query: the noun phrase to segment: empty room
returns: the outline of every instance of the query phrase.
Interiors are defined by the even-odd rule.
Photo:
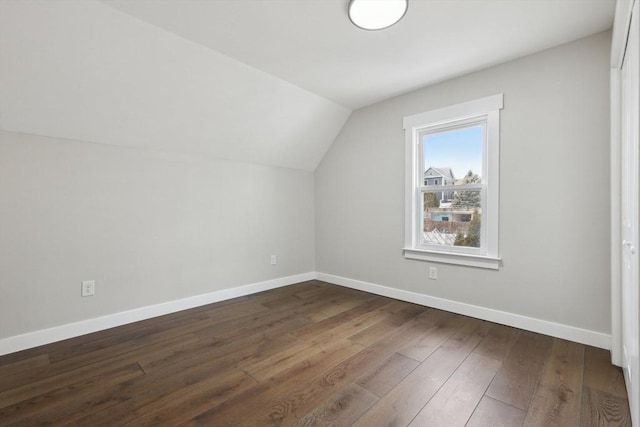
[[[640,426],[639,298],[640,101],[639,0],[0,0],[0,425],[159,426]]]

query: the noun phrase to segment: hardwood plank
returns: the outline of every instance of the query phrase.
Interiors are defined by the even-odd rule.
[[[524,426],[580,426],[584,357],[584,346],[576,343],[554,338],[550,354],[544,368],[525,420]]]
[[[530,332],[522,331],[515,343],[513,348],[495,377],[485,395],[520,409],[527,410],[553,342],[551,337]]]
[[[168,395],[187,389],[191,386],[211,378],[217,378],[213,381],[224,381],[238,358],[255,353],[259,353],[270,347],[279,345],[277,340],[268,340],[258,341],[254,340],[252,346],[243,348],[243,352],[232,357],[222,352],[215,357],[204,357],[193,359],[189,359],[184,363],[175,363],[147,374],[143,377],[124,384],[116,389],[106,391],[101,398],[101,402],[117,402],[106,410],[90,414],[78,420],[79,425],[113,425],[131,421],[131,417],[138,414],[139,409],[145,407],[151,408],[154,403]],[[231,390],[235,390],[247,383],[238,384],[233,381],[219,384],[225,384]]]
[[[385,301],[385,297],[374,296],[364,299],[353,296],[346,297],[340,296],[323,305],[320,309],[307,312],[306,317],[313,322],[317,322],[325,320],[341,314],[360,305],[373,301]]]
[[[611,364],[610,351],[589,346],[585,346],[585,353],[584,385],[597,390],[616,396],[626,398],[627,394],[622,369]]]
[[[168,369],[176,369],[194,366],[203,362],[217,361],[220,366],[233,365],[249,359],[258,355],[262,355],[270,351],[274,351],[293,342],[295,338],[281,332],[302,319],[295,320],[264,331],[246,335],[230,340],[221,341],[214,338],[201,340],[195,343],[186,345],[181,348],[163,350],[155,352],[149,352],[139,357],[138,361],[147,373],[160,371]]]
[[[369,318],[363,322],[364,316],[354,319],[355,324],[349,331],[345,330],[346,333],[351,332],[347,337],[352,341],[365,346],[371,345],[402,328],[407,323],[416,319],[422,321],[429,309],[404,303],[405,307],[399,311],[395,311],[401,301],[394,301],[385,305],[379,309],[380,315]],[[376,334],[364,332],[372,327],[375,328]]]
[[[209,309],[194,310],[193,314],[186,316],[176,316],[161,319],[158,323],[148,323],[143,328],[133,328],[125,333],[123,326],[119,334],[111,335],[101,339],[93,340],[67,348],[60,349],[51,353],[51,364],[70,358],[77,358],[82,355],[92,355],[87,358],[95,357],[98,351],[103,354],[112,353],[114,346],[123,346],[127,343],[135,346],[139,340],[156,341],[156,342],[182,334],[192,332],[196,325],[207,326],[215,324],[217,319],[222,318],[228,320],[260,310],[267,311],[264,307],[251,304],[242,304],[242,309],[239,309],[237,304],[228,304],[214,310],[215,316],[209,313]]]
[[[325,427],[350,426],[379,399],[374,394],[354,384],[352,384],[337,392],[328,399],[298,421],[295,425],[298,427],[307,427],[320,426]]]
[[[314,339],[317,341],[319,336],[330,336],[333,330],[341,330],[343,326],[347,321],[357,325],[358,322],[351,322],[355,319],[359,319],[363,315],[365,320],[375,314],[380,315],[389,315],[383,310],[380,309],[393,301],[383,298],[376,298],[365,301],[351,308],[339,312],[331,316],[321,320],[317,320],[296,332],[296,337],[305,340],[313,341]],[[353,332],[345,336],[345,338],[357,333]],[[361,328],[355,331],[363,329]]]
[[[279,288],[248,296],[251,301],[260,305],[272,311],[295,310],[302,315],[306,315],[311,312],[316,312],[319,307],[330,307],[348,300],[353,302],[353,298],[349,299],[338,287],[323,287],[323,294],[317,298],[310,298],[304,299],[295,295],[303,289],[292,284],[292,287]]]
[[[223,322],[244,317],[248,315],[269,311],[267,306],[254,301],[240,301],[236,303],[230,303],[221,307],[213,306],[202,312],[211,320],[212,323],[219,322]]]
[[[339,292],[339,290],[329,286],[322,286],[319,284],[310,287],[306,287],[294,293],[295,296],[302,299],[315,298],[324,298],[327,293],[334,293]]]
[[[237,402],[226,402],[214,409],[200,415],[193,420],[191,424],[208,425],[215,423],[227,425],[255,424],[259,425],[268,424],[289,425],[294,423],[341,387],[353,381],[375,367],[397,349],[399,343],[417,336],[413,327],[418,325],[419,321],[415,320],[404,325],[398,332],[371,346],[363,348],[357,344],[361,350],[340,362],[332,365],[325,365],[325,369],[304,381],[294,381],[284,372],[251,390],[259,395],[250,397],[242,396]],[[248,420],[245,408],[248,404],[258,410]]]
[[[285,296],[295,295],[295,293],[311,288],[315,288],[318,286],[312,281],[308,281],[268,290],[245,296],[250,301],[257,302],[261,304],[277,299],[279,299]]]
[[[366,346],[374,343],[386,335],[394,332],[399,327],[419,315],[424,314],[430,310],[422,307],[397,301],[384,307],[391,315],[385,317],[372,325],[367,327],[348,338],[353,341]],[[400,305],[402,308],[396,312],[394,307]]]
[[[386,394],[419,365],[419,362],[394,352],[394,354],[373,370],[356,381],[356,383],[369,391],[380,398]]]
[[[377,297],[369,298],[362,300],[355,297],[351,299],[338,298],[338,301],[332,304],[324,306],[318,310],[314,310],[306,313],[307,318],[313,322],[313,326],[301,331],[298,337],[303,338],[313,336],[316,332],[335,327],[345,320],[349,320],[386,305],[393,301],[387,298]]]
[[[327,306],[339,303],[343,295],[338,290],[332,289],[321,289],[322,294],[319,294],[317,298],[307,298],[305,299],[301,298],[294,293],[282,295],[278,298],[271,298],[261,303],[262,306],[273,310],[277,310],[297,308],[310,305],[315,305],[316,306],[320,303]]]
[[[255,385],[255,380],[238,370],[229,370],[219,375],[215,375],[184,387],[142,406],[127,414],[128,422],[123,425],[146,425],[151,426],[164,425],[178,425],[187,421],[198,414],[227,400]]]
[[[465,425],[482,397],[484,392],[501,365],[501,361],[472,352],[466,359],[410,423],[410,427],[425,426],[431,426],[452,427]]]
[[[115,384],[119,384],[131,379],[144,375],[144,371],[135,363],[123,367],[119,367],[92,377],[83,378],[78,382],[64,386],[5,407],[0,410],[0,419],[4,425],[22,422],[27,418],[32,422],[39,423],[50,423],[50,416],[41,413],[61,407],[67,409],[70,405],[79,401],[84,401],[103,389]]]
[[[57,361],[48,365],[43,365],[36,369],[25,370],[17,373],[4,375],[0,387],[0,391],[5,391],[15,387],[15,384],[29,381],[32,378],[43,378],[61,374],[61,373],[116,356],[120,356],[133,351],[140,351],[143,347],[165,342],[163,352],[175,347],[170,340],[177,338],[185,345],[184,338],[188,335],[192,341],[197,341],[197,337],[189,334],[195,330],[212,326],[216,324],[218,316],[211,316],[205,311],[199,310],[190,318],[185,318],[173,316],[167,321],[164,315],[159,325],[148,325],[148,321],[144,321],[145,326],[136,331],[131,331],[119,337],[109,336],[103,339],[95,340],[89,340],[79,345],[75,345],[68,349],[58,350],[53,358]],[[238,316],[246,317],[255,314],[256,310],[265,311],[265,307],[258,307],[252,303],[246,303],[244,309],[239,309],[233,304],[227,304],[218,310],[228,323]],[[229,313],[228,309],[234,310]],[[235,316],[230,313],[236,312]]]
[[[523,410],[516,408],[486,396],[484,396],[481,400],[465,427],[519,427],[523,425],[526,414]]]
[[[129,381],[114,388],[106,389],[99,394],[83,402],[82,407],[75,409],[71,406],[52,413],[47,413],[47,419],[54,424],[70,423],[76,426],[76,420],[81,425],[110,425],[122,423],[138,406],[148,404],[168,393],[183,389],[211,375],[222,375],[229,366],[235,359],[229,355],[219,354],[217,358],[210,360],[203,358],[195,361],[190,359],[191,365],[178,363],[169,366],[165,369]],[[265,347],[272,345],[277,346],[279,342],[263,342],[254,340],[254,348],[246,348],[246,354],[251,354],[263,352]],[[91,418],[90,424],[86,418]]]
[[[249,374],[259,382],[262,382],[272,377],[317,354],[322,352],[325,348],[325,343],[311,343],[294,339],[290,346],[280,347],[278,352],[270,356],[251,359],[242,362],[238,365],[240,369]]]
[[[626,398],[622,398],[602,391],[585,386],[583,389],[582,402],[582,426],[622,426],[631,427],[631,421],[628,402]]]
[[[111,371],[111,370],[134,363],[140,354],[133,352],[123,355],[103,360],[58,374],[53,376],[47,376],[39,380],[30,381],[20,386],[4,391],[0,393],[0,408],[15,404],[19,402],[33,398],[41,394],[47,393],[62,387],[68,386],[81,381],[85,378],[91,378],[102,373]],[[170,342],[166,341],[155,345],[157,346],[176,345],[195,338],[188,336],[179,336]],[[149,349],[150,346],[139,351],[153,351],[153,348]]]
[[[42,414],[42,418],[46,420],[46,425],[65,426],[89,425],[86,423],[77,421],[115,406],[123,400],[123,398],[114,397],[113,399],[105,399],[104,394],[106,390],[113,390],[121,388],[122,384],[118,384],[102,391],[85,395],[80,399],[68,405],[61,406],[57,406],[51,410]]]
[[[505,359],[510,352],[521,332],[519,329],[501,325],[494,325],[488,334],[473,352],[475,353],[501,361]]]
[[[86,343],[116,336],[122,338],[128,333],[132,331],[136,333],[149,327],[155,328],[173,320],[179,318],[189,318],[193,319],[197,313],[228,304],[230,302],[241,304],[247,297],[242,297],[232,300],[224,301],[169,314],[124,325],[68,339],[6,355],[0,356],[0,367],[15,361],[74,347],[82,345]],[[147,330],[146,334],[151,333]]]
[[[223,339],[218,339],[214,337],[208,337],[192,344],[186,345],[179,349],[171,349],[146,354],[137,359],[146,372],[152,372],[164,369],[175,364],[179,366],[191,366],[200,362],[214,359],[229,363],[239,363],[252,357],[262,355],[269,349],[280,346],[286,346],[296,339],[286,332],[291,328],[297,328],[307,323],[306,319],[292,318],[285,322],[281,322],[272,327],[266,326],[260,330]]]
[[[266,294],[272,295],[276,298],[280,297],[290,288],[294,292],[306,286],[308,282],[302,283],[280,288],[251,295],[236,298],[161,316],[85,335],[5,355],[0,356],[0,367],[18,361],[63,349],[67,349],[110,337],[122,337],[131,331],[135,333],[150,334],[149,330],[142,332],[140,330],[150,327],[154,328],[161,327],[167,322],[171,322],[180,318],[192,318],[200,312],[213,312],[217,316],[220,308],[232,305],[242,307],[234,312],[242,313],[247,303],[259,302],[264,299]],[[340,287],[319,282],[323,285],[339,289]]]
[[[14,375],[22,372],[31,370],[38,367],[45,366],[50,364],[49,355],[47,354],[43,354],[41,355],[35,356],[16,361],[0,366],[0,378],[4,378],[9,375]]]
[[[240,395],[202,413],[192,419],[188,424],[197,425],[236,425],[257,424],[259,419],[267,419],[267,424],[277,419],[272,416],[273,407],[278,405],[278,397],[291,394],[291,390],[302,387],[306,387],[313,379],[361,350],[361,346],[350,341],[345,340],[301,362],[269,379],[269,381],[259,384]],[[296,401],[288,398],[283,405],[290,406],[295,405]],[[247,412],[247,407],[253,408],[252,412]]]
[[[289,424],[294,422],[329,395],[337,388],[343,387],[368,372],[375,369],[386,358],[393,354],[399,343],[415,335],[415,331],[411,326],[418,326],[419,321],[415,320],[407,324],[396,333],[372,345],[367,347],[335,366],[296,388],[289,388],[285,394],[272,396],[273,405],[267,414],[257,419],[257,424],[266,424],[273,422],[280,424]]]
[[[268,310],[213,324],[205,326],[193,332],[197,336],[202,338],[211,337],[215,337],[221,340],[226,339],[230,339],[251,333],[259,332],[260,329],[268,327],[270,328],[282,323],[295,319],[302,319],[301,311],[295,309],[291,310],[283,309],[281,310]],[[304,319],[308,325],[310,321]]]
[[[47,344],[49,345],[45,345],[23,350],[16,352],[3,355],[0,356],[0,367],[2,367],[31,358],[33,358],[47,354],[51,349],[52,344]]]
[[[287,287],[282,288],[274,289],[261,292],[254,294],[246,296],[252,302],[267,307],[271,304],[273,306],[272,302],[280,300],[283,301],[299,301],[299,299],[295,299],[294,290],[287,291]]]
[[[491,325],[475,319],[467,318],[458,331],[442,346],[416,368],[360,418],[354,425],[365,427],[377,425],[392,426],[406,426],[433,396],[485,336]]]
[[[483,340],[491,329],[495,324],[477,319],[474,318],[462,317],[463,322],[449,338],[441,346],[442,349],[453,351],[462,350],[464,353],[471,346],[471,351],[476,348],[479,343]]]
[[[71,376],[75,375],[72,371],[81,372],[88,372],[99,369],[102,365],[111,366],[115,363],[128,364],[136,361],[138,356],[142,353],[161,351],[178,348],[200,340],[193,334],[183,334],[164,339],[156,337],[147,340],[129,341],[91,353],[79,355],[53,364],[43,365],[27,370],[5,375],[0,386],[0,395],[22,385],[37,381],[41,381],[56,376],[64,376],[67,372]]]
[[[433,314],[440,317],[433,325],[425,327],[425,330],[421,338],[415,342],[405,345],[397,352],[413,359],[421,362],[425,360],[446,341],[450,338],[461,324],[465,321],[465,317],[438,310]]]
[[[14,375],[6,375],[0,390],[5,391],[12,387],[17,383],[27,381],[31,378],[44,378],[62,374],[66,372],[90,365],[94,365],[100,361],[107,361],[119,358],[127,358],[134,361],[134,355],[146,351],[145,347],[152,347],[166,349],[177,347],[199,341],[198,337],[189,333],[190,329],[186,327],[176,331],[170,330],[139,337],[135,339],[130,339],[87,353],[77,353],[75,356]]]

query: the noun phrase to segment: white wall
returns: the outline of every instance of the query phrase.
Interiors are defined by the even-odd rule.
[[[150,150],[144,150],[58,139],[1,131],[0,136],[0,339],[132,309],[281,277],[310,272],[314,270],[313,175],[308,172]],[[80,298],[80,282],[96,279],[96,296]],[[278,265],[270,266],[270,254],[278,254]]]
[[[379,103],[353,113],[315,173],[316,205],[316,267],[319,272],[520,315],[606,334],[610,333],[609,256],[609,55],[610,33],[606,32]],[[504,93],[505,106],[501,114],[500,253],[504,261],[499,271],[438,264],[438,281],[427,280],[428,263],[404,259],[402,252],[404,231],[404,139],[402,117],[497,93]]]
[[[316,271],[605,333],[610,331],[609,277],[608,32],[401,96],[354,112],[314,174],[293,169],[312,169],[349,112],[309,93],[94,2],[61,2],[68,13],[45,2],[0,2],[2,19],[0,170],[0,339],[187,297],[281,277]],[[500,251],[505,263],[499,272],[440,264],[438,281],[427,281],[427,263],[403,259],[404,155],[402,117],[503,91],[506,107],[502,110]],[[80,298],[80,280],[96,279],[97,293],[91,298]],[[269,266],[269,255],[278,254],[278,266]],[[75,39],[86,32],[92,39],[85,43]],[[257,90],[244,92],[244,82],[251,82]],[[136,53],[145,51],[148,62],[140,61]],[[199,70],[197,81],[190,80],[192,70]],[[182,100],[176,104],[163,103],[162,99]],[[167,60],[167,45],[176,56]],[[300,138],[316,134],[320,140]],[[245,121],[256,117],[267,122]]]
[[[247,285],[309,272],[314,271],[313,178],[312,173],[347,118],[351,110],[289,83],[94,0],[25,0],[0,4],[0,339],[14,338],[0,342],[3,352],[103,326],[109,322],[84,322],[81,328],[63,326],[108,315],[112,325],[131,318],[117,313],[140,309],[147,315],[158,312],[142,308]],[[80,281],[96,279],[96,297],[80,298]],[[269,264],[271,253],[279,256],[276,267]],[[54,333],[45,329],[60,326]]]

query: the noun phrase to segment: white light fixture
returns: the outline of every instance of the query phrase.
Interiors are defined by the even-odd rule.
[[[408,0],[350,0],[348,12],[349,12],[349,18],[354,25],[365,30],[378,30],[390,27],[399,21],[406,13],[408,6]]]

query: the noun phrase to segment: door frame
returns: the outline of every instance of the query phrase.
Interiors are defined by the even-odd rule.
[[[630,114],[622,103],[623,86],[622,77],[623,65],[627,59],[628,40],[637,41],[640,0],[617,0],[611,51],[611,223],[611,308],[612,320],[611,353],[613,363],[623,368],[628,393],[632,424],[640,426],[640,406],[638,400],[640,393],[640,369],[638,365],[637,342],[638,337],[631,337],[632,354],[625,359],[624,350],[629,343],[623,333],[625,329],[624,304],[623,262],[629,250],[637,270],[637,257],[633,256],[632,246],[627,249],[622,249],[623,230],[622,226],[623,212],[622,186],[628,184],[623,179],[625,165],[622,158],[624,144],[638,144],[637,139],[623,140],[623,118],[628,119],[636,138],[640,120],[637,114]],[[633,53],[631,85],[633,108],[632,113],[636,107],[638,86],[638,51],[637,43]],[[631,167],[634,176],[631,180],[634,196],[632,217],[638,222],[638,201],[639,193],[637,177],[640,164],[635,157]],[[630,244],[636,245],[640,244],[639,226],[636,222]],[[640,307],[635,306],[636,313],[631,313],[634,328],[638,328],[637,311]],[[637,287],[637,273],[631,280],[631,287]],[[634,151],[634,157],[637,153],[637,146]]]
[[[610,75],[611,109],[610,175],[611,183],[610,200],[611,238],[610,242],[611,252],[611,357],[613,365],[622,366],[622,304],[621,269],[622,256],[621,245],[622,236],[621,231],[621,141],[621,122],[622,118],[621,103],[621,69],[627,41],[634,3],[639,0],[616,0],[611,50],[611,71]]]

